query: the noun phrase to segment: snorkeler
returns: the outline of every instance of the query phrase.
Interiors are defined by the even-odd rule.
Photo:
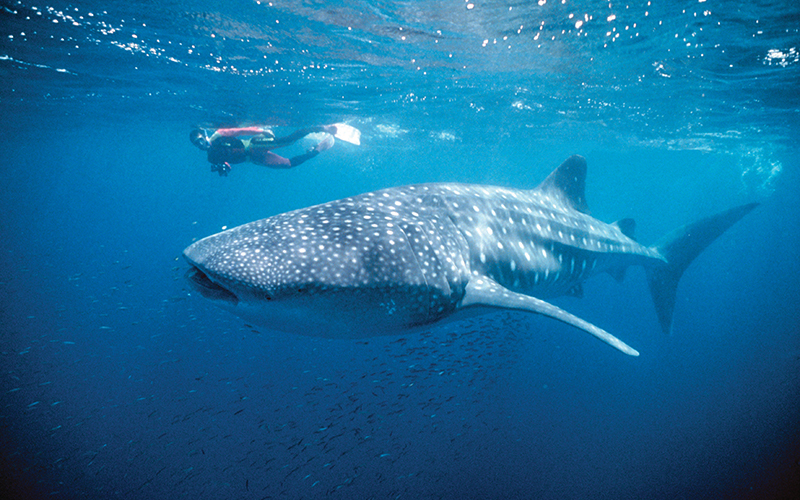
[[[360,144],[360,130],[345,124],[333,124],[335,125],[318,126],[301,129],[285,137],[276,137],[272,131],[262,127],[225,128],[217,129],[209,138],[205,130],[195,129],[190,132],[190,141],[201,150],[207,151],[207,156],[212,172],[218,172],[220,176],[226,176],[231,169],[231,165],[249,161],[256,164],[273,168],[288,169],[299,165],[333,146],[335,137],[357,145]],[[270,150],[289,146],[305,136],[315,133],[326,133],[325,137],[315,146],[304,153],[290,158],[285,158],[274,153]],[[243,136],[249,136],[249,138],[239,139]]]

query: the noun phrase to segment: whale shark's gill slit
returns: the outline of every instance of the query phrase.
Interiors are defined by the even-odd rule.
[[[407,228],[411,228],[416,226],[408,225],[398,224],[398,228],[410,250],[410,255],[414,260],[414,264],[417,268],[424,283],[424,291],[425,295],[424,300],[425,318],[417,322],[415,326],[419,326],[430,323],[432,319],[431,302],[431,286],[429,282],[428,277],[417,253],[418,249],[412,244],[412,239],[407,232]],[[424,230],[420,230],[421,236],[427,238]],[[424,241],[421,246],[426,246]],[[420,299],[419,304],[424,303]]]
[[[204,297],[211,300],[217,300],[231,302],[236,305],[239,301],[237,296],[225,288],[214,282],[200,269],[193,265],[187,272],[185,276],[192,286],[197,291]]]

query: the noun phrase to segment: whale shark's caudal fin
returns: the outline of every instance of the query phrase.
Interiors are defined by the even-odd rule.
[[[695,258],[714,240],[756,207],[759,203],[752,203],[737,207],[684,226],[670,233],[655,245],[656,249],[667,261],[667,265],[647,268],[646,273],[656,311],[664,333],[670,332],[678,282],[684,272]]]

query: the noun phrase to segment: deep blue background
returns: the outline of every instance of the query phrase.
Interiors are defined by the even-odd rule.
[[[163,2],[42,5],[2,2],[0,52],[3,172],[0,202],[0,412],[2,491],[16,498],[547,498],[791,498],[800,491],[800,313],[798,104],[797,5],[689,2],[609,8],[607,4],[537,4],[436,2],[381,3]],[[605,221],[634,216],[639,240],[646,243],[687,222],[754,199],[763,204],[708,248],[687,271],[680,285],[672,336],[661,334],[641,269],[631,269],[622,284],[605,275],[586,283],[584,299],[562,298],[556,304],[613,333],[643,353],[628,358],[576,330],[535,316],[501,313],[417,334],[346,342],[299,337],[253,328],[188,291],[181,251],[195,239],[258,218],[366,191],[415,182],[456,181],[532,188],[566,157],[577,152],[588,159],[587,199],[594,216]],[[203,155],[186,140],[190,127],[262,123],[288,133],[298,126],[345,121],[363,130],[361,147],[342,143],[295,170],[281,171],[241,164],[225,179],[209,172]],[[584,14],[593,16],[581,31],[574,24]]]

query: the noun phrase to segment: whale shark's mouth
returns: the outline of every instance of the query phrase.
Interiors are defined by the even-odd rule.
[[[239,302],[238,297],[230,291],[222,286],[214,282],[199,268],[193,265],[186,273],[185,277],[193,287],[197,291],[204,297],[211,300],[217,300],[229,302],[235,305]]]

